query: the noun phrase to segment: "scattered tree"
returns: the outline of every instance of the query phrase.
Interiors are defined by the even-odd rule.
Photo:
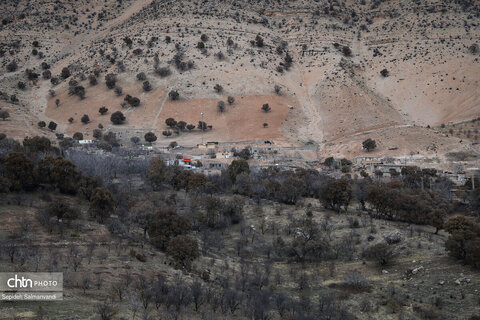
[[[178,100],[179,98],[179,94],[177,90],[173,91],[175,90],[171,90],[169,93],[169,98],[173,101]]]
[[[89,211],[91,216],[96,217],[100,223],[104,223],[110,216],[114,209],[115,203],[112,196],[108,190],[99,187],[94,189],[91,196],[90,202],[90,206]]]
[[[173,128],[177,125],[177,121],[176,121],[172,118],[167,118],[165,121],[166,125],[172,128]]]
[[[236,181],[237,176],[243,173],[249,174],[250,173],[250,169],[247,161],[243,159],[238,159],[240,160],[233,160],[229,166],[228,169],[228,173],[230,178],[233,183],[237,182]]]
[[[108,112],[108,108],[107,108],[104,106],[103,106],[99,108],[99,113],[102,115],[106,114]]]
[[[371,139],[372,138],[369,138],[362,142],[363,149],[367,150],[369,152],[375,149],[376,147],[376,141]]]
[[[156,135],[152,132],[147,132],[149,133],[146,133],[144,137],[147,142],[151,143],[157,140],[157,139]]]
[[[123,124],[126,119],[122,112],[118,111],[117,111],[112,114],[110,119],[113,124],[118,125]]]
[[[225,110],[225,102],[223,101],[219,101],[217,105],[217,108],[219,112],[223,113]]]
[[[81,119],[81,122],[85,124],[89,123],[90,121],[89,116],[85,114],[84,114]]]
[[[8,73],[9,72],[13,72],[17,70],[18,68],[18,66],[15,60],[13,60],[9,63],[8,63],[6,67]]]
[[[55,122],[51,121],[50,120],[48,127],[49,129],[53,131],[56,130],[57,126],[57,124]]]
[[[389,71],[386,69],[382,69],[384,70],[381,70],[380,74],[384,77],[388,77],[389,75]]]
[[[70,69],[69,71],[68,67],[64,67],[61,72],[61,77],[64,79],[68,79],[66,78],[70,77]]]
[[[79,132],[76,132],[75,134],[74,132],[73,139],[78,141],[79,140],[83,140],[83,134]]]
[[[152,244],[158,248],[163,251],[167,249],[167,244],[169,244],[170,239],[173,239],[174,237],[187,234],[191,230],[191,225],[190,221],[186,218],[178,215],[173,208],[166,208],[157,212],[154,216],[150,225],[148,232]]]
[[[196,239],[192,237],[183,235],[179,235],[170,239],[167,246],[167,254],[173,258],[178,263],[184,266],[189,269],[191,262],[195,259],[199,257],[199,253],[198,244]]]
[[[1,117],[4,122],[8,117],[9,119],[10,115],[8,111],[4,110],[0,110],[0,119]]]
[[[148,92],[149,91],[153,90],[152,89],[152,87],[149,81],[145,81],[144,83],[143,81],[143,90]]]

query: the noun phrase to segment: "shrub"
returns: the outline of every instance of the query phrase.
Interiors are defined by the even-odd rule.
[[[260,48],[264,47],[264,42],[263,38],[259,35],[257,35],[254,42],[256,46]]]
[[[270,112],[271,110],[271,109],[268,103],[267,104],[263,104],[262,108],[261,109],[266,113]]]
[[[217,107],[218,111],[223,113],[225,110],[225,102],[223,101],[219,101],[217,105]]]
[[[178,91],[171,90],[169,93],[169,98],[173,101],[177,100],[179,99],[179,95]]]
[[[160,68],[156,68],[155,71],[159,76],[163,78],[168,76],[172,73],[171,72],[170,68],[166,67],[162,67]]]
[[[220,51],[221,52],[216,53],[215,56],[217,59],[221,61],[225,59],[225,57],[224,53]]]
[[[93,132],[93,137],[96,139],[101,139],[102,137],[102,131],[99,129],[94,129]]]
[[[57,124],[55,122],[51,121],[50,120],[48,127],[49,129],[53,131],[56,130],[57,126]]]
[[[61,200],[55,200],[57,201],[53,201],[48,205],[47,210],[47,212],[50,216],[55,217],[59,220],[74,220],[78,218],[80,214],[79,210],[76,208],[71,206],[65,202]]]
[[[79,132],[76,132],[75,134],[74,132],[73,139],[78,140],[83,140],[83,134]]]
[[[343,46],[342,48],[342,52],[344,56],[349,57],[350,57],[352,53],[351,49],[347,46]]]
[[[110,119],[113,124],[118,125],[122,124],[125,120],[126,119],[122,112],[118,111],[112,114]]]
[[[117,96],[121,96],[123,92],[123,90],[121,86],[115,86],[114,91],[114,92]]]
[[[386,69],[382,69],[384,70],[381,70],[380,74],[384,77],[388,77],[389,75],[389,71]]]
[[[371,139],[372,138],[369,138],[362,142],[363,149],[367,150],[368,152],[371,151],[376,148],[376,141]]]
[[[275,85],[274,88],[275,93],[278,95],[282,94],[281,93],[281,87],[279,85]]]
[[[131,48],[133,43],[133,42],[130,37],[127,36],[123,38],[123,40],[125,43],[127,47]]]
[[[144,137],[145,141],[149,142],[150,143],[151,143],[157,140],[157,139],[156,135],[152,132],[147,132],[149,133],[146,133]]]
[[[47,80],[51,78],[51,72],[50,70],[46,70],[42,72],[42,77]]]
[[[140,142],[140,138],[138,137],[131,137],[130,141],[134,144],[138,144]]]
[[[477,44],[472,44],[469,48],[469,52],[472,54],[477,54],[479,51],[479,45]]]
[[[20,80],[17,84],[17,86],[20,90],[24,90],[26,89],[26,85],[25,82],[21,81]]]
[[[144,83],[143,81],[143,90],[148,92],[149,91],[153,90],[152,89],[152,87],[149,81],[145,81]]]
[[[117,78],[116,80],[116,75],[112,73],[108,74],[105,77],[106,86],[110,89],[114,89],[116,84]]]
[[[167,118],[165,121],[166,125],[172,128],[173,128],[177,125],[177,121],[176,121],[172,118]]]
[[[133,107],[138,107],[140,104],[140,99],[136,98],[138,97],[133,97],[127,94],[123,101],[125,101]]]
[[[361,291],[367,290],[370,288],[370,284],[368,280],[359,272],[355,270],[351,270],[353,271],[348,271],[345,276],[344,283],[345,286],[354,290]]]
[[[104,106],[103,106],[99,108],[99,112],[102,116],[103,115],[108,112],[108,108],[107,108]]]
[[[89,77],[88,77],[90,85],[93,86],[97,85],[98,83],[97,77],[94,75],[89,75]]]
[[[177,128],[183,131],[186,128],[187,124],[185,121],[179,121],[176,125]]]
[[[90,121],[89,116],[85,114],[84,114],[81,119],[81,122],[85,124],[89,123]]]
[[[393,247],[387,244],[383,243],[379,243],[379,244],[374,245],[367,250],[366,255],[366,256],[372,260],[376,261],[380,266],[385,266],[389,264],[393,259],[395,255]]]
[[[70,77],[70,69],[69,71],[68,67],[64,67],[61,72],[61,77],[64,79],[68,79],[66,78]]]
[[[13,72],[17,70],[18,68],[18,66],[15,60],[12,60],[11,62],[7,64],[6,68],[8,72]]]
[[[235,98],[232,96],[228,96],[227,100],[229,104],[230,105],[231,105],[235,102]]]
[[[8,117],[9,119],[10,115],[8,111],[4,110],[0,110],[0,117],[4,122]]]

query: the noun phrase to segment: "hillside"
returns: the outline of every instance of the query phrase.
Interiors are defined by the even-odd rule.
[[[400,1],[317,1],[259,2],[123,1],[119,4],[99,1],[84,2],[73,10],[65,3],[48,3],[36,9],[27,1],[21,1],[21,5],[4,13],[16,18],[2,26],[2,66],[14,60],[20,66],[16,72],[1,71],[1,89],[7,99],[15,93],[19,100],[18,104],[3,106],[12,110],[12,134],[17,125],[36,131],[37,119],[59,123],[57,131],[70,135],[78,131],[88,136],[99,122],[109,127],[109,119],[102,119],[96,109],[106,105],[111,111],[123,109],[120,104],[127,93],[141,100],[140,107],[126,109],[127,123],[115,129],[153,130],[159,137],[166,128],[164,120],[172,115],[197,125],[202,111],[213,128],[207,139],[217,141],[243,141],[271,139],[287,145],[300,145],[313,142],[326,152],[347,156],[359,153],[357,137],[381,136],[386,129],[391,137],[378,144],[381,155],[402,155],[412,152],[428,153],[429,146],[436,145],[442,154],[451,149],[465,149],[458,140],[441,136],[426,128],[478,118],[480,114],[478,85],[480,69],[478,47],[479,37],[478,6],[472,1],[432,1],[422,2]],[[48,63],[53,77],[59,76],[63,68],[68,67],[72,76],[54,86],[47,80],[28,81],[24,92],[13,85],[23,78],[27,67],[41,74],[40,62]],[[107,73],[115,73],[123,93],[118,97],[104,86],[104,78]],[[73,78],[86,89],[85,100],[68,94],[68,82]],[[225,112],[217,112],[217,101],[224,100],[232,95],[237,102],[248,101],[248,106],[227,103]],[[182,134],[175,141],[192,146],[201,141],[199,135]],[[144,71],[153,91],[142,92],[142,82],[135,78]],[[168,101],[165,94],[177,89],[181,101]],[[410,136],[414,136],[415,144],[394,153],[388,148],[410,144]],[[99,85],[91,86],[87,77],[97,70]],[[42,55],[32,55],[32,39],[38,41]],[[78,121],[83,114],[88,114],[92,122],[85,126]],[[270,102],[272,111],[263,116],[260,107]],[[57,93],[52,99],[47,93],[51,88]],[[157,143],[169,144],[169,138],[162,138]],[[215,84],[221,84],[222,92],[214,91]],[[379,73],[382,69],[389,71],[386,78]],[[275,98],[275,85],[279,86],[279,96]],[[350,55],[345,57],[344,47],[349,49]],[[269,123],[269,128],[265,131],[262,123]],[[60,100],[59,108],[55,106],[56,98]],[[290,56],[293,63],[285,63]],[[287,112],[286,105],[294,107]],[[74,118],[72,125],[66,120]]]

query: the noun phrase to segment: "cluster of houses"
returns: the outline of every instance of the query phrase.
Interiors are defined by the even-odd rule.
[[[208,142],[204,144],[198,144],[196,148],[173,148],[180,152],[172,153],[172,148],[157,148],[150,146],[141,146],[142,154],[154,154],[163,153],[172,157],[165,162],[168,165],[177,165],[188,170],[200,170],[206,174],[215,174],[227,169],[229,165],[235,156],[234,150],[241,150],[245,148],[249,149],[254,160],[266,160],[268,154],[277,155],[279,149],[274,147],[274,141],[260,141],[256,142],[232,142],[228,143],[212,142]],[[384,178],[389,178],[401,175],[402,169],[408,166],[422,166],[427,163],[429,164],[440,163],[439,159],[433,158],[427,158],[417,155],[413,155],[408,157],[386,158],[380,157],[358,157],[349,163],[355,172],[365,171],[371,176],[378,176]],[[462,185],[473,176],[480,176],[480,168],[473,168],[463,169],[459,170],[438,170],[438,173],[447,177],[458,185]],[[78,141],[79,145],[85,147],[95,144],[95,140],[85,140]],[[278,160],[282,158],[278,156],[273,158]],[[189,155],[187,156],[182,153],[187,151]],[[262,166],[262,162],[260,161],[257,166]]]

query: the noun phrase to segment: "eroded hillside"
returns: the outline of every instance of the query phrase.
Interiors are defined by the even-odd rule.
[[[95,110],[106,105],[110,111],[126,109],[126,124],[115,129],[143,132],[153,130],[159,137],[167,128],[164,121],[173,114],[164,104],[178,104],[178,119],[196,124],[204,111],[207,124],[214,126],[207,138],[222,141],[248,141],[252,139],[275,139],[278,143],[293,144],[315,143],[328,153],[348,155],[360,152],[357,137],[380,135],[378,153],[391,154],[426,153],[434,145],[440,152],[463,147],[457,138],[447,137],[425,128],[477,118],[480,114],[479,83],[479,8],[474,1],[291,1],[280,2],[260,1],[124,1],[120,3],[95,1],[82,2],[73,9],[69,3],[58,2],[34,6],[30,1],[21,1],[19,6],[3,8],[3,16],[1,89],[5,101],[2,106],[12,111],[8,130],[19,134],[18,127],[39,132],[35,122],[52,120],[59,124],[57,131],[70,135],[78,131],[88,137],[99,123],[112,129],[108,116],[103,117]],[[122,92],[118,95],[105,87],[104,78],[109,73],[116,74]],[[200,142],[200,135],[192,132],[175,138],[180,143],[192,145]],[[85,99],[68,93],[71,78],[85,88]],[[141,99],[140,108],[120,105],[127,93]],[[145,93],[135,75],[144,72],[152,90]],[[238,102],[245,98],[249,105],[243,113],[241,104],[226,104],[228,95]],[[172,89],[180,94],[180,101],[170,101],[165,97]],[[43,69],[50,70],[58,85],[42,77]],[[38,80],[26,80],[25,69],[38,73]],[[87,78],[95,72],[100,83],[93,87]],[[7,73],[6,65],[15,60],[19,69]],[[79,121],[83,114],[88,114],[92,122],[85,126]],[[264,115],[260,109],[265,102],[271,104],[271,111]],[[63,80],[59,75],[66,66],[71,76]],[[223,112],[218,111],[217,101],[224,101],[227,106]],[[414,137],[415,144],[405,138],[405,130]],[[19,89],[17,81],[25,82],[25,89]],[[382,141],[385,130],[391,137]],[[168,145],[169,137],[158,140]],[[55,90],[55,97],[49,96],[49,90]],[[214,89],[218,83],[222,90]]]

